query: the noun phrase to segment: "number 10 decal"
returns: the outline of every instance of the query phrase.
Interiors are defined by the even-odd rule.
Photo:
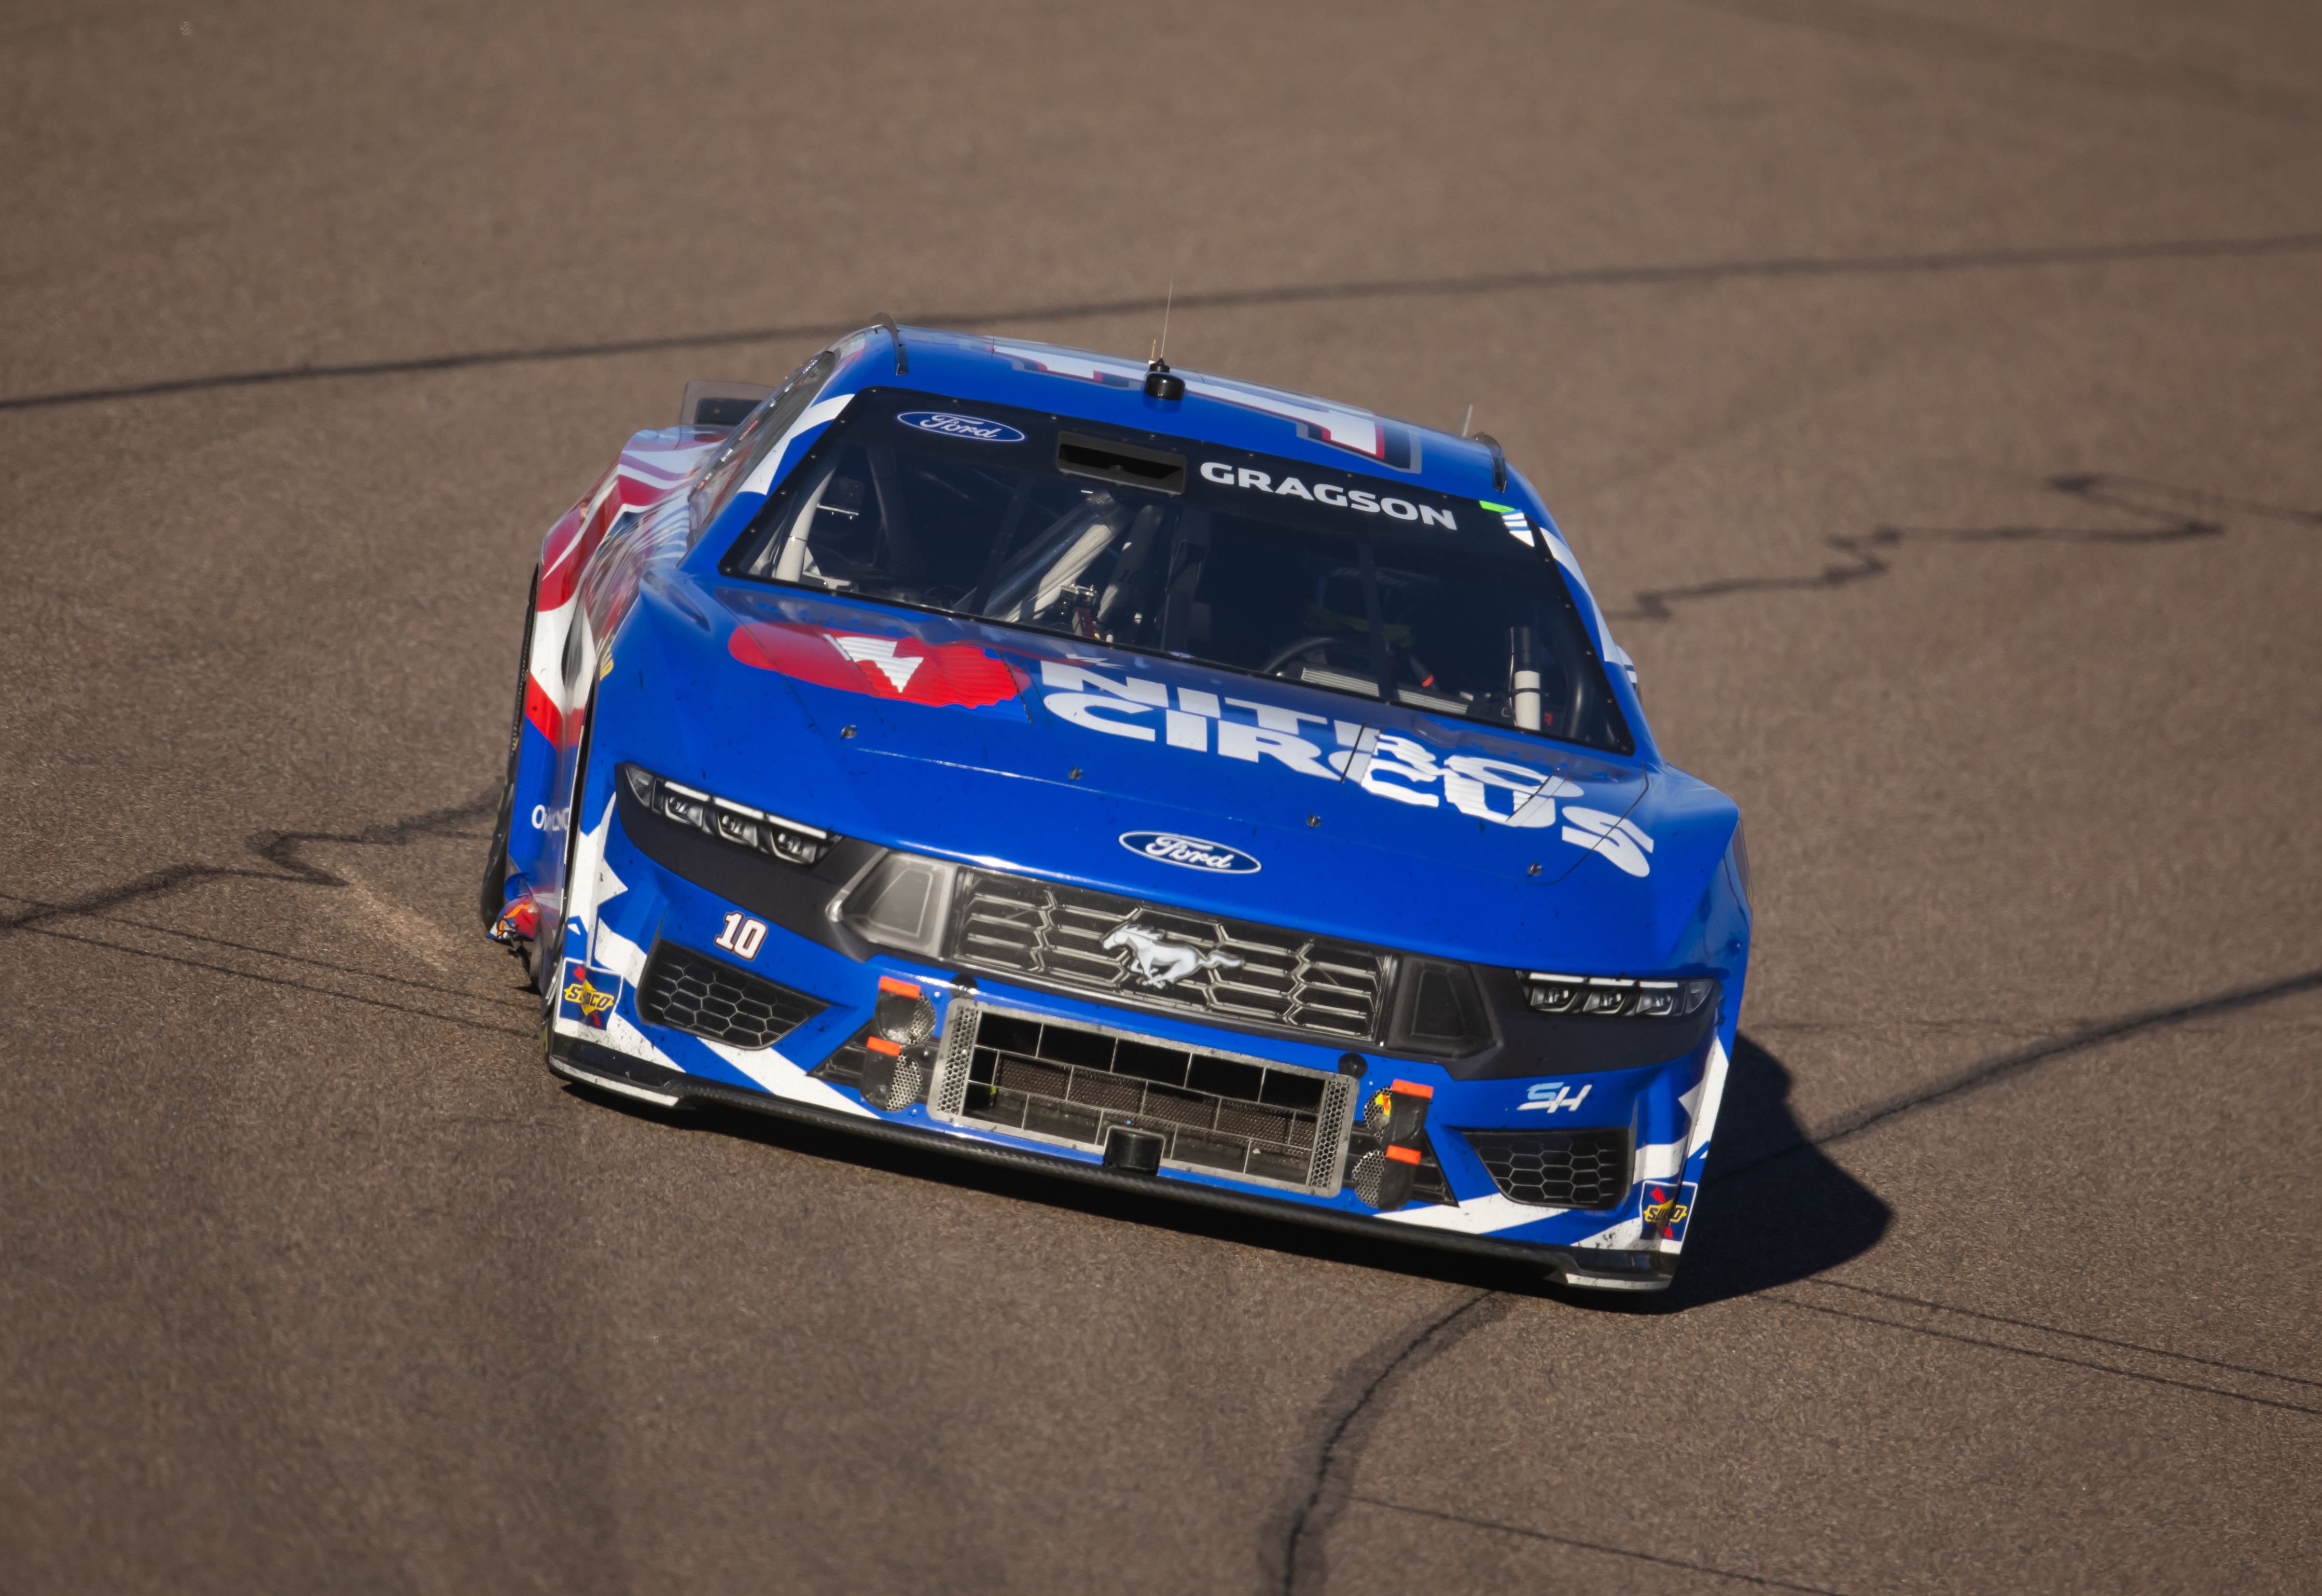
[[[724,929],[714,943],[717,947],[735,952],[744,959],[754,959],[763,942],[767,928],[764,923],[737,913],[729,913],[725,917]]]

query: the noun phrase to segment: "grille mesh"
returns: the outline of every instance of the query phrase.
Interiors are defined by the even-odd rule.
[[[1337,1041],[1370,1041],[1377,1035],[1393,956],[1378,950],[1122,897],[995,874],[974,873],[964,885],[952,931],[952,957],[959,963],[1030,980],[1102,994],[1118,1001],[1320,1034]]]
[[[640,987],[640,1012],[648,1023],[666,1026],[751,1050],[770,1046],[823,1011],[824,1003],[681,946],[665,941],[658,944],[647,964]]]
[[[1629,1138],[1625,1129],[1542,1131],[1459,1131],[1487,1169],[1503,1195],[1516,1202],[1559,1208],[1604,1210],[1618,1206],[1629,1186]]]
[[[1336,1192],[1343,1166],[1355,1083],[1348,1078],[1178,1048],[1126,1036],[955,1004],[945,1041],[945,1059],[930,1105],[940,1115],[1097,1148],[1115,1125],[1130,1124],[1165,1136],[1165,1162],[1321,1193]]]

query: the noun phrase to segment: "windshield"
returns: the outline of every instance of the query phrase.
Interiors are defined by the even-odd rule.
[[[1519,511],[1391,481],[1159,435],[1120,436],[1070,418],[885,389],[864,391],[767,504],[724,565],[731,574],[889,601],[1183,658],[1627,753],[1633,746],[1564,581]]]

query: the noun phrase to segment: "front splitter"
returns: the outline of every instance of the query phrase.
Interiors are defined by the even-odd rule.
[[[651,1065],[598,1044],[562,1035],[544,1035],[548,1065],[559,1076],[588,1087],[664,1107],[712,1105],[733,1108],[961,1159],[1054,1177],[1147,1197],[1157,1196],[1208,1208],[1361,1237],[1367,1241],[1518,1263],[1544,1271],[1554,1283],[1591,1289],[1655,1292],[1670,1285],[1669,1261],[1654,1254],[1654,1267],[1631,1272],[1585,1267],[1572,1250],[1456,1233],[1388,1225],[1369,1217],[1158,1176],[1132,1173],[1019,1148],[838,1112]]]

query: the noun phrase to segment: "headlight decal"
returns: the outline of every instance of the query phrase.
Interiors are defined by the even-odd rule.
[[[1694,1014],[1718,992],[1718,983],[1711,978],[1644,979],[1528,972],[1523,979],[1527,1004],[1536,1012],[1553,1014],[1575,1014],[1612,1018],[1677,1018]]]
[[[621,764],[619,773],[635,799],[657,816],[733,846],[787,863],[810,867],[819,861],[837,839],[829,831],[718,796],[658,775],[635,764]]]

